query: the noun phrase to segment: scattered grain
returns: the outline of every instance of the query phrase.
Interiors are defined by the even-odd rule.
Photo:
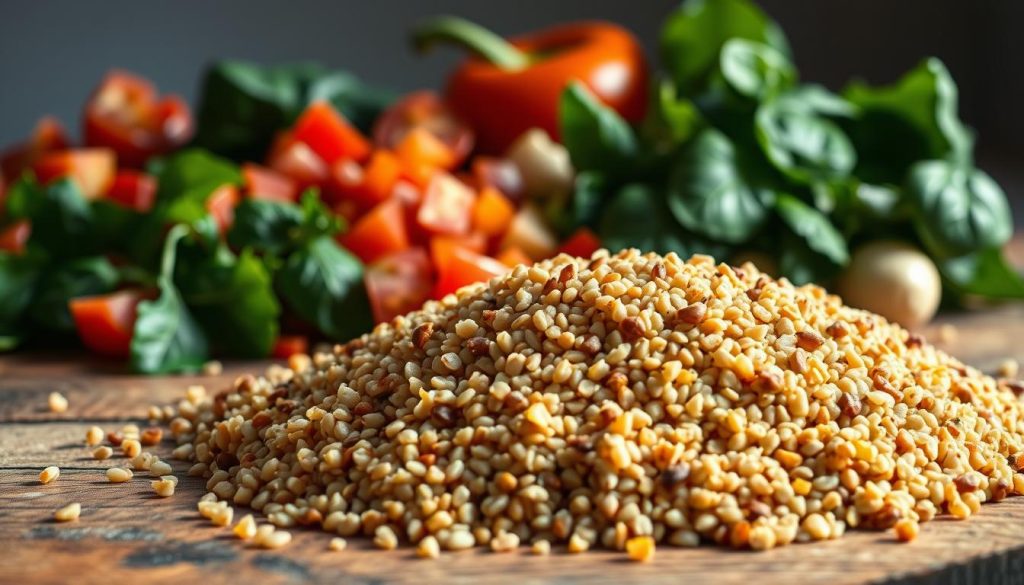
[[[69,404],[68,399],[58,392],[51,392],[48,397],[48,407],[51,412],[56,413],[63,413],[67,411]]]
[[[40,472],[39,477],[40,482],[45,485],[50,483],[54,481],[59,477],[60,473],[59,467],[55,466],[49,466]]]
[[[54,514],[54,519],[59,522],[77,521],[81,513],[81,504],[76,502],[67,505],[57,510]]]

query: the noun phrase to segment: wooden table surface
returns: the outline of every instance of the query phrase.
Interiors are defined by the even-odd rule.
[[[197,515],[194,505],[204,490],[202,480],[185,476],[186,464],[174,462],[180,481],[177,494],[168,500],[155,497],[144,472],[125,484],[108,484],[103,470],[124,460],[94,461],[82,442],[86,428],[94,424],[113,430],[128,422],[144,423],[148,404],[176,402],[187,385],[200,382],[215,392],[240,372],[260,372],[265,363],[231,363],[219,377],[139,377],[123,373],[117,366],[92,361],[82,356],[17,354],[0,357],[0,548],[0,583],[239,583],[485,583],[671,583],[758,584],[793,583],[939,582],[965,584],[1024,583],[1024,497],[984,506],[982,513],[965,522],[942,519],[922,525],[921,537],[911,544],[897,544],[889,533],[854,531],[838,541],[789,546],[766,553],[736,552],[709,547],[687,550],[660,547],[653,563],[629,564],[621,553],[596,552],[579,555],[530,556],[525,552],[498,554],[481,551],[447,553],[438,561],[417,560],[409,547],[391,552],[376,551],[365,540],[351,539],[348,551],[329,552],[327,534],[311,530],[293,530],[293,544],[276,552],[252,550]],[[955,341],[939,345],[986,371],[993,371],[1002,360],[1011,356],[1024,363],[1024,307],[1017,305],[979,312],[943,316],[939,323],[953,323],[959,332]],[[76,500],[83,508],[79,521],[60,525],[51,519],[55,509]],[[70,400],[69,411],[58,415],[46,410],[47,395],[58,390]],[[60,479],[44,487],[37,474],[47,465],[61,466]],[[938,323],[925,332],[929,339],[937,339]],[[169,444],[154,450],[168,458]]]

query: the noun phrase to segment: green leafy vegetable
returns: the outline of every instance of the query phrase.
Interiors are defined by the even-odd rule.
[[[796,79],[796,70],[785,54],[765,44],[740,38],[733,38],[726,42],[721,51],[720,68],[725,81],[738,93],[744,96],[760,100],[770,99],[782,91],[792,86]]]
[[[727,41],[736,38],[751,40],[766,44],[784,55],[789,55],[789,47],[782,30],[754,4],[748,0],[691,0],[683,3],[669,18],[663,28],[660,41],[661,55],[670,76],[685,95],[694,95],[704,88],[718,63],[720,51]]]
[[[559,110],[560,134],[571,155],[574,168],[581,170],[599,170],[606,173],[613,173],[629,166],[636,157],[638,145],[636,137],[630,125],[612,109],[604,105],[580,82],[574,82],[562,92]]]
[[[291,247],[297,231],[302,224],[303,218],[302,209],[292,204],[268,200],[246,199],[235,208],[235,217],[234,222],[228,234],[228,242],[235,248],[250,247],[256,251],[278,255],[282,254]]]
[[[95,251],[93,211],[73,180],[63,179],[43,187],[33,179],[26,177],[13,184],[8,195],[7,208],[12,219],[29,219],[32,223],[32,232],[28,243],[46,252],[52,258],[61,259],[85,256]]]
[[[289,308],[302,318],[316,326],[333,339],[348,339],[369,330],[372,325],[371,315],[363,283],[363,270],[359,260],[342,248],[331,237],[321,236],[306,243],[288,257],[275,280],[277,288]]]
[[[1005,195],[999,185],[986,174],[963,164],[942,160],[917,162],[909,172],[906,189],[908,199],[915,212],[914,224],[923,242],[938,257],[957,256],[971,251],[1001,246],[1009,240],[1013,229],[1010,211]]]
[[[734,146],[724,134],[712,129],[707,129],[697,136],[678,161],[670,179],[667,202],[671,212],[683,227],[695,233],[729,244],[741,243],[752,237],[763,225],[767,216],[766,206],[771,204],[774,193],[770,189],[756,186],[750,183],[744,173],[743,165]]]
[[[775,202],[775,209],[781,218],[792,231],[803,239],[807,247],[816,252],[825,256],[838,265],[845,265],[849,260],[849,254],[846,243],[843,237],[824,214],[795,197],[789,194],[782,193],[777,195]]]
[[[69,300],[76,297],[108,293],[114,290],[120,279],[119,272],[105,256],[94,256],[71,261],[66,265],[46,272],[41,279],[37,290],[33,297],[29,312],[35,322],[52,331],[69,332],[74,331],[75,325],[68,308]]]
[[[6,334],[16,329],[16,325],[21,319],[25,310],[31,303],[35,293],[36,285],[41,274],[41,263],[38,258],[27,255],[16,255],[0,252],[0,330]]]
[[[998,248],[990,248],[941,262],[939,266],[944,277],[962,294],[980,295],[989,298],[1012,299],[1024,299],[1024,278],[1009,265]]]
[[[794,180],[806,183],[844,178],[850,174],[856,162],[856,153],[852,144],[840,128],[830,120],[818,114],[813,105],[807,103],[797,94],[792,94],[761,104],[756,115],[756,131],[758,140],[765,154],[775,167]]]
[[[162,220],[174,223],[180,222],[188,223],[207,215],[206,201],[216,189],[225,185],[241,185],[241,173],[234,164],[200,149],[189,149],[180,152],[165,161],[158,176],[159,186],[157,197],[157,214]]]

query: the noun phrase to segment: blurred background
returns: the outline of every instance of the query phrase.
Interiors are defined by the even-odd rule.
[[[369,82],[399,90],[441,86],[446,72],[461,56],[449,50],[426,56],[414,55],[407,42],[407,30],[423,16],[441,13],[461,14],[507,36],[564,21],[592,18],[610,19],[630,27],[654,56],[662,20],[678,3],[674,0],[559,0],[518,0],[514,2],[379,0],[372,2],[241,0],[184,3],[169,2],[50,0],[43,2],[18,2],[6,6],[0,25],[0,66],[5,86],[0,95],[0,145],[23,138],[43,114],[53,113],[73,129],[83,100],[109,67],[122,67],[153,79],[161,89],[195,97],[202,67],[211,60],[229,57],[271,63],[313,60],[352,71]],[[979,132],[978,162],[1001,182],[1014,202],[1018,222],[1024,217],[1024,173],[1016,162],[1024,152],[1024,50],[1019,43],[1019,23],[1024,21],[1024,2],[993,0],[972,3],[949,0],[874,0],[815,2],[760,0],[760,4],[780,23],[790,39],[802,77],[837,90],[854,76],[875,83],[889,83],[929,54],[938,56],[949,66],[960,88],[962,118]]]

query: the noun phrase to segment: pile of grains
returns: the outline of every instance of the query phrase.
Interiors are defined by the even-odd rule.
[[[312,524],[343,538],[363,534],[384,549],[412,543],[421,557],[483,545],[500,552],[523,546],[540,555],[562,544],[574,553],[597,547],[625,550],[635,560],[651,559],[656,544],[691,547],[703,542],[761,550],[794,542],[837,538],[849,528],[894,529],[902,541],[916,537],[919,523],[944,512],[963,520],[985,503],[1024,492],[1024,405],[1011,384],[993,381],[874,314],[849,308],[817,286],[796,287],[761,274],[749,263],[737,269],[706,258],[599,252],[587,261],[561,256],[453,294],[342,346],[256,377],[246,375],[215,397],[193,387],[170,423],[178,457],[194,461],[190,474],[208,477],[207,488],[221,503],[205,502],[205,515],[231,518],[224,504],[248,506],[267,517],[266,542],[276,546],[272,529]],[[255,526],[249,515],[240,531],[252,538]]]

